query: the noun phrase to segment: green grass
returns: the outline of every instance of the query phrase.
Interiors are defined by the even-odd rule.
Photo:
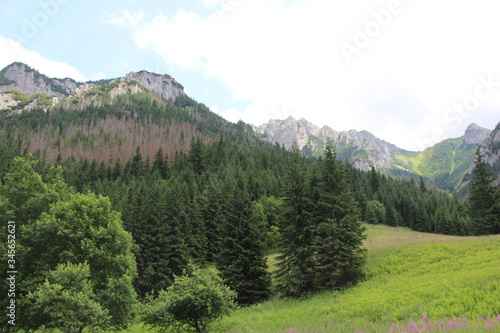
[[[446,332],[450,330],[466,332],[500,331],[500,253],[500,236],[478,237],[456,237],[415,232],[405,228],[395,228],[379,225],[366,225],[368,238],[364,243],[369,253],[366,267],[367,279],[351,289],[321,293],[305,299],[283,299],[277,298],[255,306],[239,309],[212,326],[213,332],[403,332]],[[271,272],[276,269],[276,254],[268,257]],[[147,332],[145,328],[138,324],[127,332]]]
[[[388,324],[397,328],[407,324],[430,325],[437,331],[441,322],[446,326],[454,318],[468,318],[468,330],[483,330],[483,326],[494,325],[500,320],[495,317],[500,315],[500,237],[468,238],[437,235],[414,232],[404,228],[380,226],[367,226],[368,239],[365,244],[368,249],[367,279],[355,287],[341,292],[326,292],[303,300],[287,299],[277,299],[255,306],[238,310],[212,327],[217,332],[389,332]],[[470,323],[481,318],[494,317],[488,324],[486,319],[472,328]]]

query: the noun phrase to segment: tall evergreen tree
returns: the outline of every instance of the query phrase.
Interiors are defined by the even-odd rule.
[[[475,161],[475,165],[472,173],[472,177],[470,185],[470,194],[469,199],[470,207],[469,211],[472,219],[474,233],[478,235],[489,234],[495,234],[500,233],[500,190],[492,184],[494,179],[493,172],[487,163],[483,159],[483,157],[478,147],[476,153],[477,157]]]
[[[365,238],[363,233],[364,229],[359,217],[359,210],[353,195],[346,175],[341,164],[336,158],[336,154],[331,144],[327,144],[322,169],[321,195],[316,206],[319,212],[316,216],[314,235],[314,262],[315,288],[321,290],[342,287],[355,283],[362,277],[361,267],[365,260],[365,252],[362,248],[362,243]]]
[[[161,178],[166,179],[167,175],[167,171],[168,163],[167,158],[163,156],[162,148],[160,147],[155,156],[152,166],[152,172],[158,172],[161,177]]]
[[[380,179],[380,174],[375,170],[374,166],[372,166],[370,172],[370,186],[374,194],[375,193],[376,193],[380,187],[381,184]]]
[[[135,254],[138,268],[138,276],[134,283],[140,296],[144,296],[148,293],[157,292],[168,287],[174,281],[174,275],[180,275],[187,264],[187,250],[185,242],[185,236],[177,218],[171,208],[175,203],[170,202],[171,197],[168,193],[169,189],[165,181],[156,178],[148,182],[144,179],[133,181],[130,185],[127,198],[123,210],[124,227],[131,233],[137,246]]]
[[[288,165],[287,173],[286,177],[284,197],[284,206],[285,210],[282,229],[283,241],[283,249],[282,254],[279,258],[279,268],[277,274],[278,282],[277,286],[279,291],[286,295],[293,296],[300,296],[309,291],[313,290],[314,282],[313,269],[312,242],[313,220],[311,212],[311,201],[309,197],[310,193],[308,189],[306,175],[303,169],[301,154],[296,144],[294,144]]]
[[[267,299],[270,295],[270,278],[264,253],[264,245],[259,225],[252,223],[251,214],[251,204],[245,182],[241,173],[230,175],[226,182],[225,191],[225,200],[219,213],[219,231],[218,252],[216,256],[216,263],[221,276],[229,287],[237,293],[236,301],[241,305],[252,304]]]

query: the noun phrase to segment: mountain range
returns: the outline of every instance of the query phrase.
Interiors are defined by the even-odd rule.
[[[462,180],[470,172],[475,156],[476,149],[483,144],[482,151],[489,156],[488,160],[493,167],[498,161],[498,153],[491,152],[487,146],[489,142],[497,142],[498,138],[491,137],[492,131],[472,123],[466,130],[463,136],[444,140],[431,147],[419,152],[405,150],[378,138],[366,131],[359,131],[352,130],[338,132],[327,126],[320,128],[302,118],[298,120],[292,117],[285,120],[273,120],[260,126],[254,126],[254,130],[263,138],[271,142],[277,142],[290,149],[294,141],[306,156],[320,156],[327,142],[331,141],[334,145],[340,159],[350,161],[357,169],[369,170],[373,167],[385,173],[395,176],[408,175],[421,175],[442,189],[452,192],[458,191],[462,186]]]
[[[261,139],[282,145],[289,150],[295,141],[305,156],[320,156],[328,140],[333,142],[339,158],[349,162],[358,169],[369,170],[373,167],[382,172],[397,177],[410,177],[421,176],[439,188],[451,192],[465,192],[478,146],[498,177],[500,173],[500,137],[498,124],[493,132],[472,123],[461,137],[444,140],[420,152],[407,151],[376,137],[369,132],[352,130],[339,132],[327,126],[320,128],[302,118],[297,120],[293,117],[283,120],[272,120],[260,126],[248,126],[242,123],[233,124],[212,113],[202,104],[196,103],[185,94],[183,86],[170,76],[151,73],[146,71],[132,72],[123,77],[98,81],[78,82],[70,78],[50,78],[23,63],[16,62],[0,70],[0,115],[7,116],[37,109],[54,113],[82,110],[89,107],[97,108],[107,105],[129,113],[133,117],[107,116],[88,125],[72,123],[58,133],[54,125],[31,133],[20,144],[29,152],[43,151],[45,158],[49,161],[74,155],[78,157],[95,158],[110,165],[118,159],[126,160],[133,155],[138,146],[147,157],[152,157],[160,146],[172,159],[180,151],[188,151],[192,140],[199,139],[206,141],[215,140],[218,132],[231,133],[256,133]],[[135,113],[129,102],[124,102],[129,95],[141,95],[150,100],[151,107],[170,105],[187,106],[190,111],[175,115],[176,120],[153,123],[144,128],[137,128],[134,122]],[[84,144],[74,140],[85,140]]]

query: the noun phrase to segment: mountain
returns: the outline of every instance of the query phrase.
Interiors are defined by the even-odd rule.
[[[474,160],[476,148],[488,138],[491,131],[474,124],[469,126],[462,137],[444,140],[420,152],[407,151],[377,138],[372,134],[366,131],[357,131],[353,130],[338,132],[327,126],[320,128],[302,118],[297,120],[291,117],[285,120],[272,120],[268,123],[260,126],[254,126],[254,130],[267,140],[271,142],[276,142],[288,149],[290,149],[294,141],[306,156],[320,156],[327,141],[332,140],[340,158],[348,161],[357,168],[363,170],[369,170],[372,166],[385,173],[396,176],[422,176],[439,188],[455,193],[460,187]]]
[[[479,147],[480,152],[483,156],[483,160],[489,165],[490,165],[493,170],[495,178],[493,184],[497,186],[500,185],[500,121],[496,126],[494,130],[489,132],[487,136],[482,141]],[[470,180],[474,166],[474,160],[469,166],[468,170],[461,183],[459,188],[459,192],[464,196],[468,193],[468,189]],[[474,158],[475,161],[475,155]]]
[[[80,107],[96,100],[96,91],[105,86],[106,93],[113,97],[129,92],[134,93],[141,91],[149,91],[158,98],[166,101],[170,100],[174,101],[179,96],[185,95],[183,86],[168,75],[160,75],[143,71],[130,73],[125,77],[107,80],[93,81],[82,83],[69,78],[50,78],[27,65],[19,62],[15,62],[0,71],[0,113],[9,114],[18,113],[40,107],[46,110],[57,105],[64,100],[70,100],[74,105],[81,101]]]
[[[71,157],[92,159],[109,164],[127,160],[134,155],[138,147],[145,157],[152,159],[159,148],[170,158],[174,159],[176,154],[188,151],[193,140],[214,141],[222,136],[241,135],[246,138],[252,136],[252,129],[243,123],[233,124],[211,112],[205,105],[197,103],[185,94],[183,86],[170,76],[151,73],[146,71],[132,72],[123,77],[98,81],[78,82],[69,78],[50,78],[25,64],[16,62],[0,70],[0,115],[11,115],[20,114],[21,118],[0,117],[0,144],[16,147],[24,152],[34,153],[50,162]],[[489,162],[498,169],[498,158],[497,137],[490,137],[491,132],[472,123],[461,138],[447,139],[421,152],[407,151],[376,137],[369,132],[352,130],[339,132],[327,126],[320,128],[302,118],[297,120],[291,117],[285,120],[273,120],[261,126],[253,126],[253,132],[273,145],[275,141],[289,150],[294,141],[306,156],[321,156],[328,140],[332,140],[340,159],[348,161],[355,167],[362,170],[369,170],[372,166],[384,173],[400,177],[416,177],[420,175],[441,189],[453,192],[460,191],[473,162],[475,150],[482,143]],[[42,114],[21,114],[29,110],[43,110]]]
[[[438,188],[452,192],[458,191],[465,176],[474,160],[477,147],[488,137],[491,131],[472,123],[466,130],[463,136],[444,140],[418,153],[398,157],[406,162],[406,167],[413,172],[431,180],[436,184]]]
[[[174,159],[176,154],[188,151],[192,142],[196,140],[208,142],[240,133],[245,137],[252,130],[241,124],[233,124],[213,113],[204,105],[196,102],[185,94],[183,86],[170,76],[152,73],[145,71],[133,72],[119,78],[99,81],[77,82],[71,79],[49,78],[27,65],[20,63],[13,63],[0,71],[0,116],[0,144],[16,148],[21,152],[29,152],[49,162],[71,158],[94,160],[111,165],[119,161],[124,162],[134,156],[138,147],[144,158],[152,160],[159,149],[170,159]]]
[[[484,157],[484,161],[489,164],[492,168],[496,175],[496,180],[495,185],[500,185],[500,121],[494,129],[490,134],[482,143],[480,147],[480,151]],[[472,169],[469,170],[472,171]]]
[[[302,118],[298,120],[290,116],[287,120],[272,120],[268,123],[260,126],[254,126],[254,130],[261,135],[261,137],[273,143],[277,142],[288,150],[292,147],[293,141],[297,143],[299,149],[307,156],[321,156],[328,140],[332,140],[338,155],[341,159],[350,161],[356,168],[363,170],[368,170],[373,166],[379,169],[384,169],[399,168],[400,163],[396,156],[409,153],[408,152],[382,140],[377,138],[372,134],[366,131],[357,131],[353,130],[338,132],[327,126],[320,128],[313,124]]]

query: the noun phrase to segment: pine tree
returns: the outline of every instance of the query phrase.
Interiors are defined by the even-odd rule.
[[[167,158],[163,156],[162,148],[160,147],[155,156],[152,166],[152,172],[158,172],[160,176],[163,180],[167,178],[167,168],[168,163]]]
[[[314,289],[313,261],[312,236],[313,220],[311,212],[311,202],[308,189],[305,172],[303,171],[302,160],[298,146],[294,144],[288,165],[286,180],[286,186],[284,196],[284,208],[285,210],[282,229],[283,241],[283,250],[278,263],[279,268],[277,274],[278,282],[277,287],[280,292],[286,295],[298,297]]]
[[[495,234],[500,233],[500,192],[498,187],[494,187],[492,183],[494,179],[493,172],[484,160],[478,147],[476,153],[477,157],[475,162],[475,166],[472,173],[469,201],[470,207],[469,211],[472,219],[474,233],[478,235],[489,234]]]
[[[225,200],[219,215],[219,231],[218,252],[216,256],[216,263],[221,276],[227,285],[238,294],[236,300],[240,305],[246,305],[256,303],[266,299],[270,296],[270,277],[267,271],[267,264],[264,255],[264,245],[261,231],[258,225],[252,223],[251,214],[251,204],[242,174],[230,175],[226,182],[225,189]]]
[[[365,252],[362,248],[362,243],[365,238],[362,225],[359,218],[359,211],[344,171],[342,166],[336,158],[336,154],[331,144],[327,144],[322,169],[321,197],[316,205],[319,212],[316,217],[314,233],[314,272],[315,288],[321,290],[342,287],[356,283],[362,276],[361,267],[365,260]]]
[[[373,193],[376,193],[380,187],[381,183],[380,180],[380,176],[376,171],[374,167],[372,165],[370,172],[370,185]]]
[[[427,189],[422,176],[420,176],[419,183],[419,187],[420,191],[425,193],[426,191],[427,193]]]
[[[138,269],[138,276],[134,284],[139,295],[143,297],[148,293],[157,292],[168,287],[174,281],[174,275],[180,275],[187,264],[187,250],[185,242],[185,237],[178,220],[171,208],[175,203],[168,200],[172,197],[168,193],[170,187],[162,180],[154,177],[154,181],[147,182],[143,179],[134,181],[130,184],[126,201],[123,210],[124,227],[131,233],[137,246],[135,255]]]

